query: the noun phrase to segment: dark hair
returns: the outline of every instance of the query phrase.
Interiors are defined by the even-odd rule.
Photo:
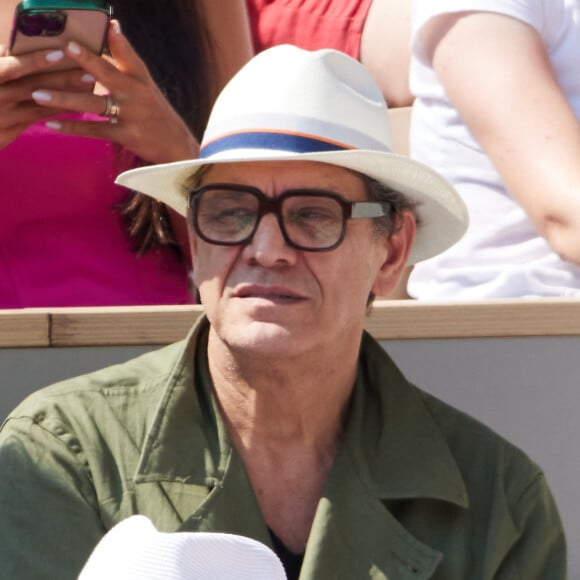
[[[212,73],[215,67],[210,47],[209,36],[203,12],[195,0],[111,0],[114,18],[118,19],[124,33],[136,51],[146,64],[152,77],[169,102],[185,121],[196,138],[200,141],[211,109],[211,97],[214,93],[215,79]],[[135,243],[136,250],[140,255],[157,246],[170,246],[180,253],[172,228],[168,209],[164,204],[144,194],[133,192],[121,210],[128,231]],[[133,156],[133,163],[144,164]]]

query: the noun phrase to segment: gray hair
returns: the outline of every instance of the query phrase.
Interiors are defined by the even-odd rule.
[[[184,195],[188,196],[191,191],[199,187],[201,183],[201,179],[204,174],[208,171],[211,165],[204,165],[198,170],[194,173],[186,178],[181,186],[182,191]]]
[[[417,213],[417,203],[412,201],[404,194],[364,174],[352,172],[362,180],[366,190],[368,200],[382,203],[385,210],[385,215],[374,219],[377,236],[386,233],[390,235],[398,230],[401,226],[401,222],[400,218],[403,212],[408,211],[412,212],[418,225],[420,223]]]
[[[410,211],[413,213],[417,225],[421,224],[417,211],[418,203],[411,200],[404,194],[391,188],[380,182],[364,174],[354,172],[362,180],[366,190],[368,200],[382,203],[385,209],[385,215],[374,219],[375,227],[375,232],[378,238],[386,233],[389,236],[398,231],[402,224],[401,219],[403,212]],[[367,299],[367,314],[371,312],[372,305],[375,299],[375,294],[371,292]]]

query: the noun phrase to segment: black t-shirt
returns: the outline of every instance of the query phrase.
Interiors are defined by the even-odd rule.
[[[298,580],[303,560],[304,553],[296,554],[288,549],[280,539],[270,530],[269,530],[273,543],[275,552],[280,559],[284,567],[286,574],[288,580]]]

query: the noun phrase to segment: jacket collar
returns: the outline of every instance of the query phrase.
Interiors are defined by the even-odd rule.
[[[359,371],[354,389],[349,422],[316,514],[305,556],[301,578],[318,578],[335,569],[333,579],[367,577],[371,569],[373,578],[430,578],[442,555],[415,539],[386,509],[383,500],[430,498],[452,503],[463,508],[468,506],[467,492],[458,468],[442,434],[418,391],[406,381],[379,344],[366,334],[362,339]],[[230,445],[211,387],[207,366],[206,340],[208,324],[203,317],[192,330],[176,360],[168,361],[172,366],[156,416],[143,449],[135,480],[137,484],[148,482],[168,487],[166,494],[170,503],[171,485],[179,484],[180,494],[187,496],[187,484],[211,490],[201,502],[180,501],[176,509],[184,530],[227,531],[252,537],[271,546],[271,541],[240,457]],[[194,377],[203,378],[195,384]]]
[[[466,488],[456,462],[439,427],[424,402],[424,395],[407,381],[393,362],[377,342],[365,333],[362,340],[358,375],[354,390],[350,421],[345,441],[358,471],[368,484],[370,492],[383,499],[409,499],[421,497],[446,501],[465,508],[469,505]]]
[[[211,391],[211,382],[207,365],[207,333],[209,326],[206,318],[201,316],[183,342],[177,355],[166,361],[165,381],[157,411],[147,435],[135,476],[135,482],[174,481],[209,486],[219,485],[227,469],[231,448],[217,403]]]

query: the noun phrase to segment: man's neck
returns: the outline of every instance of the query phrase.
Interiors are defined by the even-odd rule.
[[[208,358],[215,394],[221,408],[231,441],[243,460],[265,522],[292,552],[301,553],[305,547],[319,499],[336,454],[347,418],[350,398],[356,375],[358,348],[348,355],[343,351],[327,358],[322,365],[321,353],[292,361],[258,360],[254,357],[235,356],[221,343],[213,343],[210,335]]]
[[[239,439],[240,444],[251,440],[254,445],[261,441],[273,451],[297,445],[307,445],[321,448],[334,447],[342,429],[356,373],[358,350],[353,348],[351,352],[332,352],[326,357],[316,352],[294,359],[264,359],[254,356],[235,353],[210,333],[208,348],[209,367],[216,396],[226,420],[233,440]]]

